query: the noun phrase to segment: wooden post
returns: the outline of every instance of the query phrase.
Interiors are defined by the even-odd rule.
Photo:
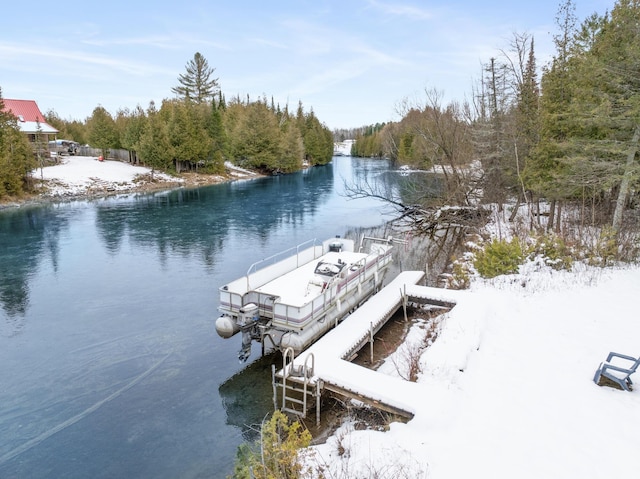
[[[371,321],[370,326],[370,359],[371,365],[373,365],[374,359],[374,339],[373,328],[373,324]]]
[[[404,319],[406,323],[408,321],[407,308],[406,283],[404,286],[404,292],[401,288],[400,292],[401,296],[401,301],[403,309]]]
[[[273,397],[274,411],[278,410],[277,403],[277,395],[276,374],[276,369],[275,364],[271,364],[272,370],[272,381]]]
[[[323,382],[320,378],[316,382],[316,426],[320,426],[321,412],[321,391],[323,386]]]

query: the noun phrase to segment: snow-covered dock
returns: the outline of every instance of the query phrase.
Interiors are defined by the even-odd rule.
[[[322,390],[329,390],[344,396],[354,398],[383,410],[411,418],[415,413],[411,405],[417,396],[428,397],[423,385],[380,373],[349,362],[358,351],[362,349],[406,301],[419,302],[451,307],[457,304],[465,292],[416,285],[424,278],[424,273],[419,271],[407,271],[400,274],[385,287],[366,302],[337,326],[297,357],[285,354],[285,366],[278,372],[274,372],[274,390],[278,385],[283,391],[281,409],[306,415],[308,397],[315,397],[318,404]],[[288,401],[302,405],[302,411],[287,407]],[[294,392],[298,393],[298,399],[294,399]]]

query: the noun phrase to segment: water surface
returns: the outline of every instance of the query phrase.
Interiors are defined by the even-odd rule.
[[[223,340],[215,334],[214,323],[217,313],[217,287],[245,273],[251,263],[312,238],[325,239],[353,228],[376,226],[385,220],[381,203],[371,198],[350,201],[344,194],[344,185],[360,178],[374,183],[384,177],[389,165],[384,161],[339,157],[332,164],[289,175],[216,185],[202,188],[28,207],[0,212],[0,472],[1,478],[205,478],[221,478],[231,473],[237,445],[252,437],[250,426],[272,411],[269,358],[259,361],[260,349],[255,347],[249,365],[237,363],[240,337]]]

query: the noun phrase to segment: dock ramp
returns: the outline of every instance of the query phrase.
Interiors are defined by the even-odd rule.
[[[421,385],[376,372],[349,362],[351,358],[371,340],[374,334],[380,330],[399,308],[409,301],[454,307],[463,292],[416,285],[424,278],[424,273],[419,271],[407,271],[401,273],[393,280],[337,326],[297,357],[293,357],[293,353],[286,354],[283,368],[277,372],[273,369],[274,399],[276,404],[277,389],[281,389],[282,405],[274,404],[275,408],[305,416],[312,402],[316,402],[316,417],[319,422],[319,399],[323,390],[331,391],[349,398],[353,398],[377,408],[410,419],[415,413],[404,399],[425,393]]]

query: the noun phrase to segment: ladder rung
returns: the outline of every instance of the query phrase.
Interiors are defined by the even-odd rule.
[[[303,394],[305,393],[305,390],[303,388],[287,387],[286,386],[286,391],[293,392],[295,392]],[[310,394],[312,393],[308,388],[306,391],[306,394]]]
[[[303,413],[294,409],[288,408],[282,408],[283,411],[287,412],[301,416],[303,416]]]

